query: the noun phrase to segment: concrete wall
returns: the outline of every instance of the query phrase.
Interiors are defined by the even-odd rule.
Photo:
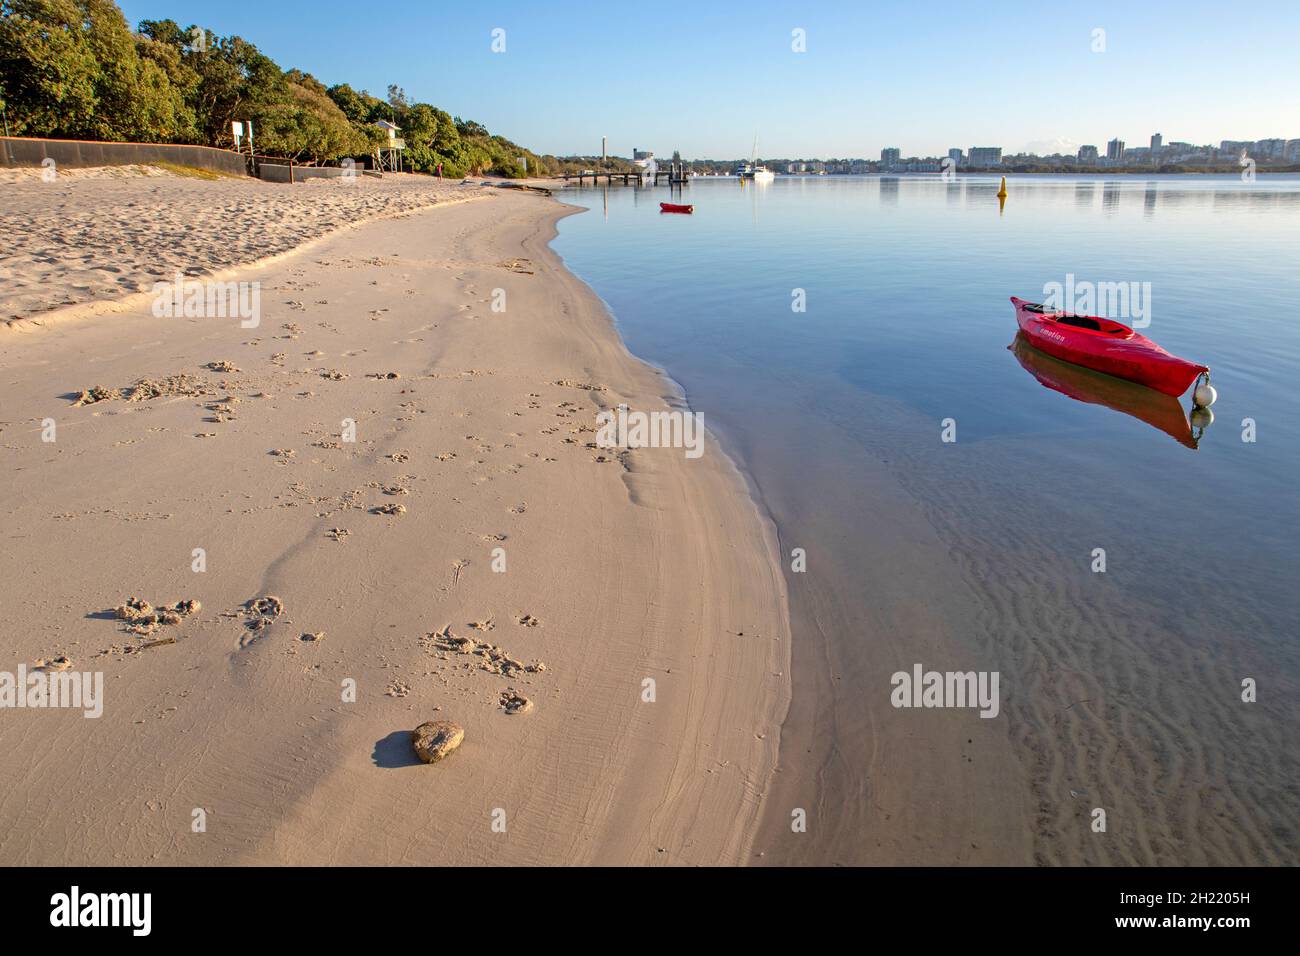
[[[304,166],[294,165],[292,169],[292,179],[296,182],[311,178],[325,178],[332,179],[344,177],[346,170],[340,167]],[[267,182],[290,183],[290,169],[289,165],[263,161],[258,163],[258,176]],[[358,166],[352,171],[356,175],[366,175],[377,176],[381,174],[369,170],[365,170]]]
[[[116,143],[7,137],[0,137],[0,166],[21,167],[40,166],[44,159],[52,158],[58,167],[67,168],[143,164],[166,162],[237,175],[246,175],[246,162],[241,154],[228,150],[203,146],[183,145]]]

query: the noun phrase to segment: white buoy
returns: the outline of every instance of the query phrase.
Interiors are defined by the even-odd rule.
[[[1208,381],[1204,381],[1197,386],[1193,394],[1194,404],[1198,407],[1207,409],[1214,404],[1217,399],[1217,391]]]

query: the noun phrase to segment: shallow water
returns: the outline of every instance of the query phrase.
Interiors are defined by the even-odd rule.
[[[668,188],[572,190],[561,197],[592,210],[563,220],[554,247],[608,304],[631,351],[665,368],[738,460],[777,526],[783,549],[806,548],[808,572],[790,573],[795,698],[783,737],[773,822],[762,842],[774,861],[1202,863],[1300,862],[1297,720],[1300,689],[1297,388],[1300,384],[1300,177],[1012,177],[1006,208],[999,209],[996,177],[782,178],[767,186],[698,179],[683,191],[695,215],[660,215]],[[1075,283],[1132,282],[1150,293],[1137,315],[1115,314],[1174,353],[1213,367],[1215,422],[1196,440],[1179,406],[1010,347],[1017,331],[1008,295],[1037,300],[1071,274]],[[915,663],[1001,671],[1003,707],[997,720],[892,709],[889,675]],[[789,839],[789,806],[813,806],[820,825]],[[911,816],[902,787],[930,797],[932,814]],[[1107,808],[1110,832],[1100,838],[1088,825],[1094,807]],[[889,744],[922,733],[926,754]],[[1245,678],[1258,682],[1258,702],[1240,700]],[[956,442],[942,442],[943,420],[954,420]],[[1096,549],[1105,549],[1106,572],[1093,571]]]

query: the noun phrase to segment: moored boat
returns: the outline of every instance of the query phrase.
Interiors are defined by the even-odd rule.
[[[774,173],[762,164],[744,163],[737,171],[736,176],[743,180],[751,180],[757,182],[772,182],[775,177]]]
[[[742,180],[749,180],[758,183],[771,183],[776,175],[764,165],[757,161],[757,133],[754,139],[753,148],[750,161],[742,163],[736,171],[736,176]]]
[[[1015,308],[1018,325],[1033,346],[1058,359],[1141,384],[1171,396],[1180,397],[1200,376],[1206,376],[1207,384],[1198,389],[1197,403],[1207,405],[1213,401],[1213,390],[1208,384],[1209,367],[1174,356],[1149,339],[1121,323],[1101,317],[1077,315],[1058,311],[1011,296],[1010,300]]]
[[[661,213],[676,213],[689,214],[693,213],[693,205],[685,204],[677,204],[664,202],[660,202]]]

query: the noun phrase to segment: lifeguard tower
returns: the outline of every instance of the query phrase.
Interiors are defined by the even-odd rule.
[[[384,120],[379,120],[373,124],[378,128],[386,132],[388,140],[374,151],[375,168],[380,171],[401,172],[402,168],[401,152],[405,149],[405,142],[400,136],[400,128],[391,122]]]

